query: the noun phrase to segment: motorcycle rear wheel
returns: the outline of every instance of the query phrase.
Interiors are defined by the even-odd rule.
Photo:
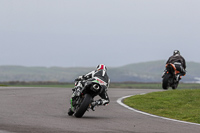
[[[168,89],[170,85],[169,84],[169,79],[171,76],[171,74],[167,73],[163,78],[162,84],[162,88],[166,90]]]
[[[81,104],[74,114],[75,117],[80,118],[82,117],[88,108],[89,104],[91,103],[92,99],[91,95],[87,94],[84,96],[84,98]]]

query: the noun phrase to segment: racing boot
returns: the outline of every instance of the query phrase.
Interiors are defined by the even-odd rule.
[[[181,74],[177,74],[176,77],[176,78],[177,83],[180,79],[181,81]]]
[[[95,107],[101,105],[103,104],[101,103],[103,103],[101,99],[99,100],[94,101],[91,103],[91,107],[90,108],[94,111],[95,111]]]

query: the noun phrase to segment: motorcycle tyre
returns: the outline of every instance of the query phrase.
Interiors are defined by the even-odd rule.
[[[177,82],[173,87],[172,85],[172,89],[175,90],[178,86],[179,82]]]
[[[79,108],[74,114],[75,117],[80,118],[82,117],[88,108],[89,104],[91,103],[92,99],[91,95],[87,94],[86,94]]]
[[[172,88],[174,91],[177,87],[176,86],[172,86]]]
[[[163,78],[162,84],[162,88],[166,90],[169,88],[169,82],[168,84],[169,80],[170,76],[171,78],[171,74],[167,73]]]

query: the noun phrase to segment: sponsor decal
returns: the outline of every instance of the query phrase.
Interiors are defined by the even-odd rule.
[[[103,80],[99,79],[96,80],[101,84],[106,85],[106,84]]]

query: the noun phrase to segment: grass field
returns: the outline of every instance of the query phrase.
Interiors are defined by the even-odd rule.
[[[110,88],[129,88],[144,89],[162,89],[162,84],[160,83],[111,83],[110,86]],[[193,89],[200,89],[200,84],[196,83],[180,83],[177,89],[188,89],[192,88]],[[170,88],[169,89],[170,91]]]
[[[138,95],[130,97],[124,100],[123,102],[129,106],[142,111],[152,114],[169,118],[180,120],[197,123],[200,123],[200,89],[184,89],[180,90],[172,90],[161,92],[156,92],[150,93],[143,95]]]
[[[25,87],[59,87],[70,88],[74,87],[74,83],[67,83],[51,82],[5,82],[3,83],[4,82],[0,83],[0,86],[8,86]],[[129,82],[115,83],[111,82],[110,87],[111,88],[124,88],[141,89],[162,89],[162,87],[161,83],[137,83]],[[188,89],[193,88],[191,89],[196,89],[200,88],[200,84],[194,83],[180,83],[177,89]]]
[[[7,87],[59,87],[66,88],[70,88],[74,87],[74,83],[70,83],[56,82],[23,82],[15,81],[12,81],[8,82],[2,82],[1,81],[0,86]]]

